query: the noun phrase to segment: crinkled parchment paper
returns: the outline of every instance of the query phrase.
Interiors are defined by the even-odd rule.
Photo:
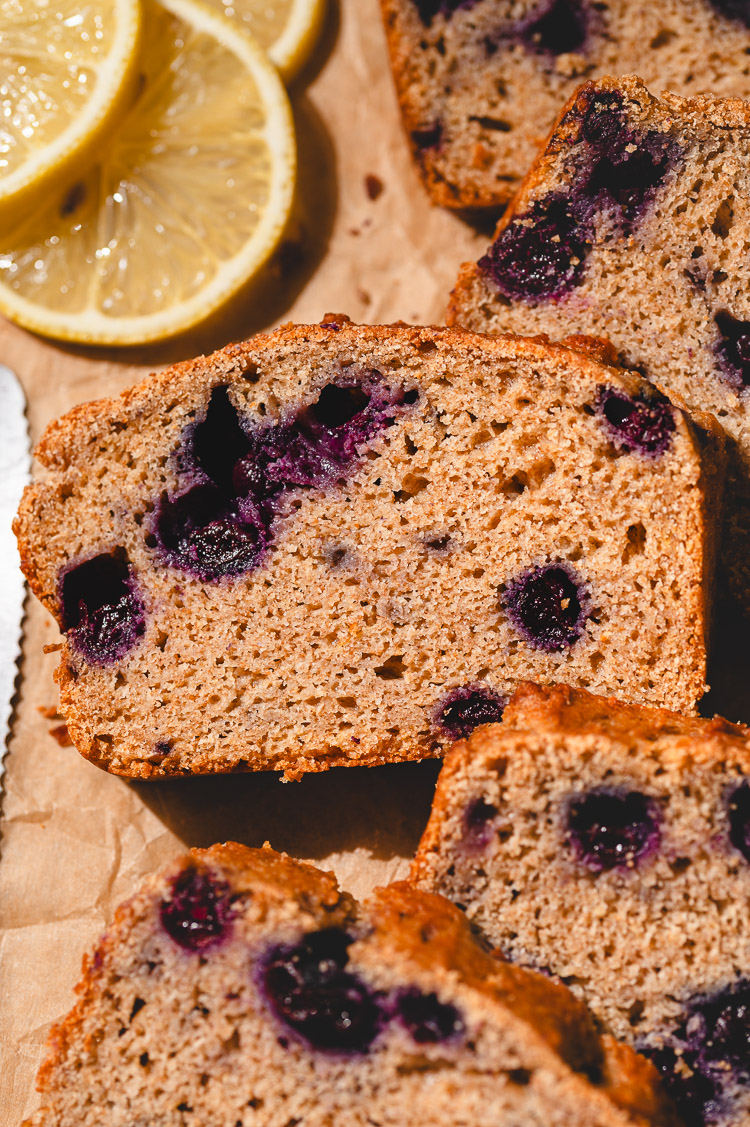
[[[14,1127],[38,1104],[33,1083],[50,1024],[70,1008],[83,954],[143,876],[186,848],[233,838],[257,846],[267,839],[277,848],[334,869],[345,887],[358,894],[405,873],[426,818],[437,772],[436,762],[375,769],[340,769],[288,785],[269,775],[134,784],[99,771],[65,744],[52,676],[58,656],[43,654],[43,646],[57,641],[56,626],[33,600],[26,623],[20,702],[6,767],[0,863],[0,1124]],[[48,421],[81,401],[119,392],[148,370],[216,347],[287,320],[317,321],[327,312],[345,312],[358,321],[440,322],[459,263],[478,255],[488,238],[457,217],[430,207],[409,161],[391,82],[377,0],[333,0],[322,47],[293,94],[300,150],[299,199],[287,241],[262,279],[215,322],[169,345],[135,351],[78,350],[46,343],[5,322],[0,323],[0,360],[16,368],[27,392],[32,436],[36,440]],[[714,706],[740,719],[748,669],[742,628],[735,624],[720,648]]]

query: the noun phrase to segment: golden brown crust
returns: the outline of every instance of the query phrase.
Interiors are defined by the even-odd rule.
[[[748,753],[749,728],[717,716],[710,719],[683,715],[670,710],[631,705],[613,697],[598,696],[585,690],[559,684],[546,686],[525,682],[519,686],[503,713],[503,727],[588,734],[607,729],[614,737],[651,738],[665,736],[683,736],[687,739],[720,741],[726,738],[726,748],[733,748],[742,756]]]

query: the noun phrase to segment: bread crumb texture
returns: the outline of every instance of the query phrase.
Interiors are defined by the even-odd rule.
[[[64,718],[77,749],[103,767],[131,777],[275,768],[292,776],[337,765],[378,763],[439,755],[477,703],[499,711],[518,680],[560,681],[690,711],[705,689],[705,648],[721,465],[720,450],[638,376],[602,362],[593,343],[587,353],[537,340],[487,337],[452,329],[354,326],[340,318],[315,326],[290,326],[150,377],[122,397],[81,406],[49,428],[36,452],[44,470],[25,494],[16,524],[23,564],[33,590],[67,632],[58,674]]]

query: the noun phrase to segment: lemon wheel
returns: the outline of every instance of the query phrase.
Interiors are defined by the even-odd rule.
[[[325,8],[325,0],[210,0],[211,6],[248,29],[268,54],[281,73],[285,81],[292,79],[310,54],[321,26]]]
[[[124,111],[132,98],[141,19],[140,0],[92,0],[84,5],[65,0],[50,4],[45,0],[0,0],[0,230],[6,230],[43,197],[53,182],[58,183],[86,163],[102,135]]]
[[[168,0],[143,7],[146,28],[140,62],[141,93],[89,173],[0,243],[0,309],[16,322],[50,337],[87,343],[132,344],[170,337],[201,321],[241,287],[258,270],[278,242],[292,205],[295,167],[294,133],[290,107],[278,73],[251,37],[195,0]]]

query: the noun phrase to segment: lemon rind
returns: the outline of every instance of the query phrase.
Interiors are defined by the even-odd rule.
[[[268,54],[274,64],[279,70],[284,81],[289,83],[297,74],[310,55],[316,43],[324,18],[326,7],[326,0],[292,0],[291,13],[282,33],[268,48]]]

